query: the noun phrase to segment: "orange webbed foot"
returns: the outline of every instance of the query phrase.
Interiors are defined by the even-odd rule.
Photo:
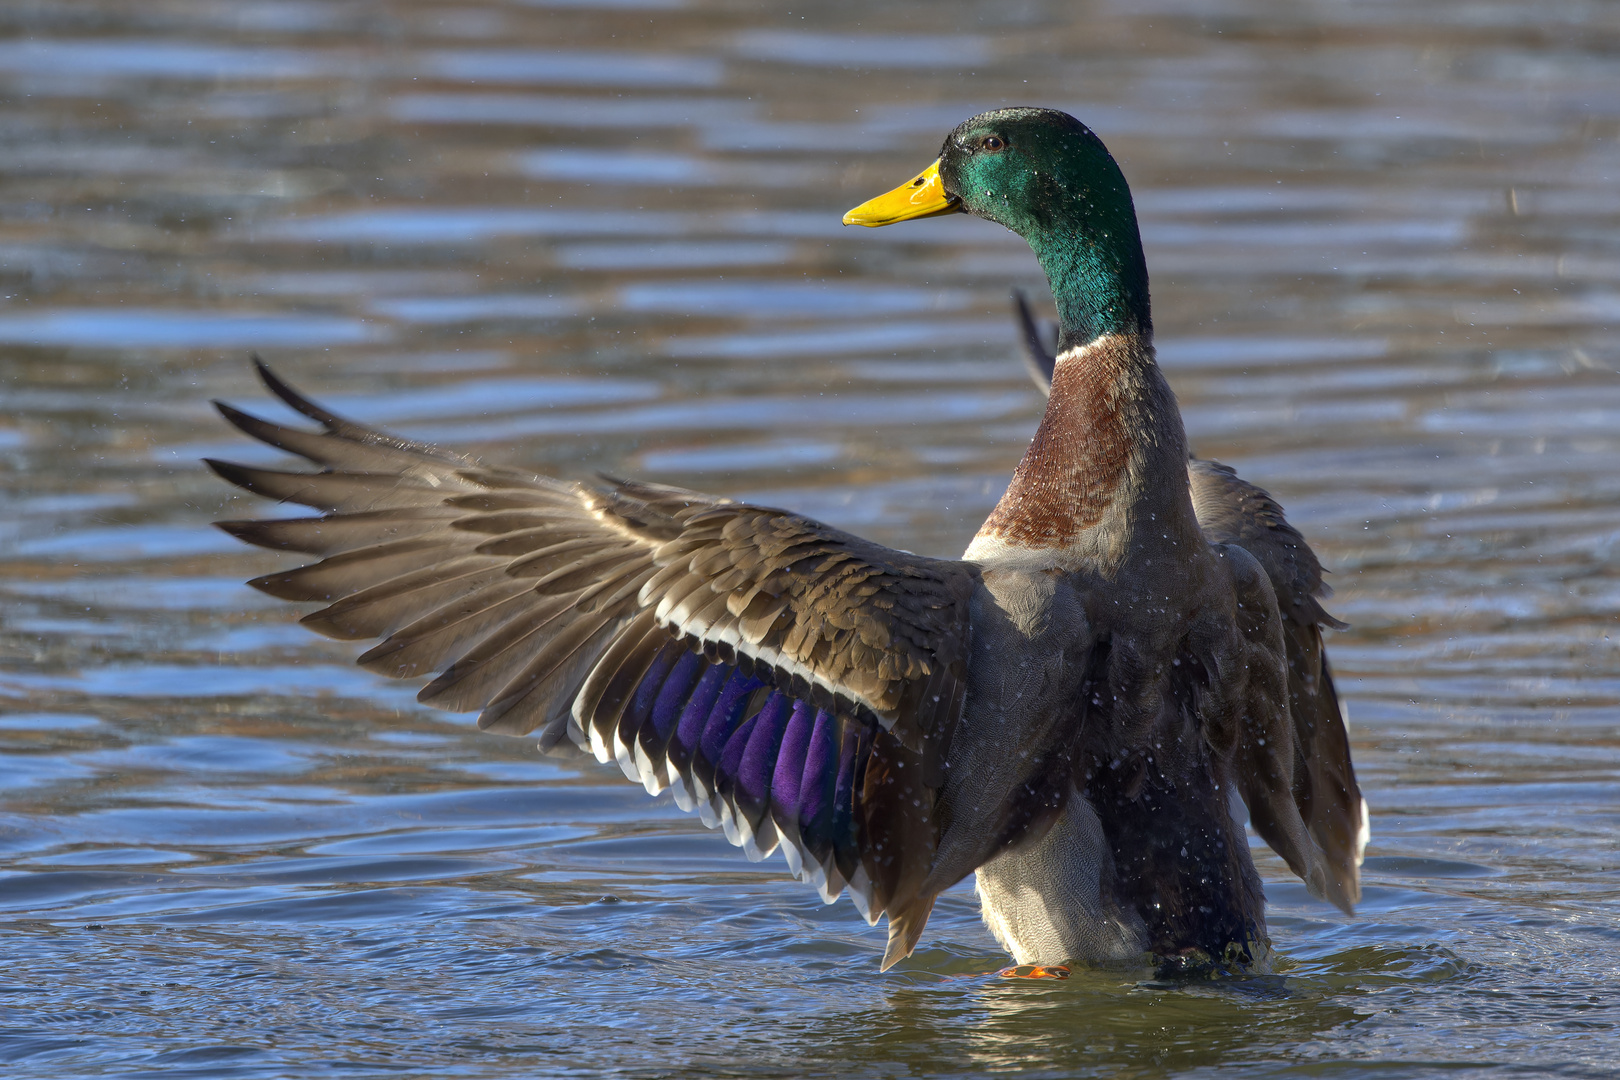
[[[1038,979],[1056,979],[1061,980],[1070,978],[1070,970],[1067,966],[1055,965],[1048,966],[1036,965],[1019,965],[1002,969],[998,973],[1001,978]]]

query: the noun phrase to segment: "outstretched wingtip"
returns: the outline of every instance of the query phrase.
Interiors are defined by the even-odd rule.
[[[1322,897],[1347,916],[1355,916],[1355,904],[1360,900],[1359,873],[1351,869],[1344,880],[1330,879]]]
[[[1359,888],[1337,888],[1330,892],[1325,898],[1346,916],[1354,917],[1356,913],[1355,905],[1359,898]]]
[[[330,428],[334,428],[344,423],[343,419],[320,406],[296,391],[276,373],[258,354],[254,353],[250,358],[261,381],[269,391],[297,412]]]
[[[1011,290],[1015,318],[1019,325],[1021,333],[1021,345],[1020,354],[1033,381],[1043,393],[1049,394],[1056,361],[1055,355],[1049,351],[1024,292],[1016,287]]]
[[[203,464],[218,476],[237,486],[247,488],[248,484],[244,482],[246,470],[244,466],[218,459],[206,458],[201,459]]]
[[[1354,916],[1356,903],[1361,899],[1359,867],[1359,859],[1353,862],[1331,856],[1313,841],[1307,854],[1308,867],[1302,876],[1311,894],[1331,904],[1348,916]]]
[[[930,916],[935,898],[931,896],[920,896],[903,910],[889,912],[889,939],[879,970],[886,972],[902,960],[912,955]]]
[[[910,951],[903,948],[895,937],[891,934],[886,950],[880,965],[880,971],[885,972],[910,955]]]
[[[218,413],[230,424],[240,430],[252,435],[255,428],[263,427],[266,422],[219,399],[213,399],[211,403]]]

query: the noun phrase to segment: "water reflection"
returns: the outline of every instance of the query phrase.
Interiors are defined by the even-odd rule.
[[[386,337],[386,330],[357,320],[307,314],[281,315],[189,310],[89,309],[79,308],[37,314],[0,316],[0,344],[92,348],[138,348],[190,349],[207,348],[300,348],[371,341]]]

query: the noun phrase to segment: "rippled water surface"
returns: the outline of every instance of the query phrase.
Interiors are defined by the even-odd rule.
[[[1595,2],[1284,3],[1261,0],[754,5],[722,0],[373,0],[61,0],[0,10],[0,1065],[8,1076],[309,1076],[322,1068],[412,1076],[657,1075],[1609,1075],[1620,1055],[1620,562],[1620,6]],[[955,217],[876,231],[841,229],[841,210],[914,174],[960,118],[1003,103],[1057,104],[1096,127],[1134,184],[1154,285],[1161,352],[1196,446],[1277,493],[1334,572],[1334,611],[1355,626],[1331,641],[1373,819],[1365,904],[1352,920],[1315,901],[1266,853],[1277,975],[1219,984],[1156,985],[1139,971],[1081,972],[1066,983],[1012,983],[966,888],[946,895],[915,958],[881,977],[882,932],[804,888],[594,763],[556,759],[414,704],[414,689],[354,669],[352,647],[308,636],[287,609],[239,584],[287,561],[238,546],[207,523],[266,511],[202,470],[201,455],[274,460],[224,428],[206,405],[213,396],[272,412],[245,361],[254,348],[342,413],[563,475],[600,469],[788,505],[912,551],[957,554],[999,493],[1042,408],[1013,357],[1008,285],[1045,295],[1028,249],[990,223]]]

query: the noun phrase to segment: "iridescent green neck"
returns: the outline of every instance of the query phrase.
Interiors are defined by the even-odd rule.
[[[1123,194],[1123,205],[1092,205],[1085,225],[1055,219],[1045,227],[1025,234],[1046,275],[1057,305],[1065,349],[1087,343],[1108,334],[1151,334],[1151,313],[1147,273],[1134,211],[1128,194]]]

